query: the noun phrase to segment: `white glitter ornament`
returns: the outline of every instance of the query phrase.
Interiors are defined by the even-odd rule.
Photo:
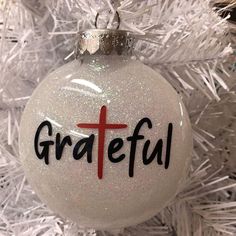
[[[26,177],[40,198],[44,202],[54,211],[73,220],[83,227],[99,229],[119,228],[140,223],[150,218],[156,214],[172,200],[186,175],[191,158],[192,146],[192,137],[189,119],[182,101],[172,87],[157,73],[138,61],[130,59],[129,53],[132,46],[132,38],[127,32],[118,30],[90,30],[80,34],[77,52],[84,55],[80,60],[76,60],[63,66],[52,73],[40,84],[33,94],[25,109],[21,122],[20,133],[20,154]]]

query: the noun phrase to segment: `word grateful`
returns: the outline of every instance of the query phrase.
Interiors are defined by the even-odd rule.
[[[107,152],[109,161],[113,163],[118,163],[125,159],[128,154],[129,156],[129,177],[134,177],[134,166],[135,162],[137,145],[139,144],[139,140],[145,139],[144,135],[140,134],[141,128],[146,124],[147,128],[152,130],[152,123],[149,118],[145,117],[138,122],[134,130],[132,135],[126,138],[126,141],[130,142],[130,150],[129,154],[125,153],[115,156],[116,153],[122,149],[125,140],[121,138],[116,138],[110,141]],[[40,141],[41,133],[43,129],[47,128],[47,133],[49,137],[53,137],[53,128],[51,123],[46,120],[39,125],[36,132],[34,140],[34,147],[36,155],[39,159],[44,159],[45,164],[49,165],[49,157],[50,149],[53,145],[55,149],[55,157],[58,161],[62,158],[64,149],[68,146],[72,146],[73,144],[70,136],[61,137],[61,133],[56,133],[55,140],[49,139],[44,141]],[[98,152],[97,156],[98,160],[98,169],[97,174],[99,179],[103,178],[104,155],[105,135],[107,130],[118,130],[127,128],[127,124],[113,124],[107,123],[107,110],[106,106],[102,106],[100,110],[99,123],[81,123],[77,124],[77,128],[85,129],[98,130]],[[73,146],[73,157],[75,160],[79,160],[86,155],[88,164],[93,162],[93,148],[95,141],[95,135],[91,134],[90,136],[79,140]],[[142,160],[144,165],[149,165],[157,157],[157,165],[163,165],[163,139],[158,139],[154,148],[148,157],[148,150],[150,145],[150,141],[148,138],[143,145],[142,154]],[[172,140],[173,124],[169,122],[167,131],[166,148],[165,153],[164,168],[168,169],[170,161],[171,147]]]

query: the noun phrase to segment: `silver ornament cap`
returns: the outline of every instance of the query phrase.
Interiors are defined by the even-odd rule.
[[[128,55],[132,53],[132,51],[135,39],[133,35],[130,32],[122,30],[112,29],[91,29],[79,33],[76,48],[76,58],[80,55],[87,55],[85,54],[91,55],[96,54],[109,55],[113,54],[124,55],[122,54]]]

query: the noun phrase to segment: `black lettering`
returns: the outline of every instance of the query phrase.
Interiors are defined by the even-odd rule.
[[[93,135],[91,135],[87,138],[82,139],[76,143],[76,144],[73,151],[73,158],[76,160],[78,160],[82,158],[85,154],[87,151],[87,159],[88,163],[92,163],[92,150],[95,137],[94,133]],[[80,150],[80,149],[83,144],[83,147],[81,151]]]
[[[156,156],[157,156],[157,162],[160,166],[161,165],[163,164],[162,159],[162,154],[163,140],[161,139],[159,139],[154,149],[149,158],[147,156],[148,149],[150,145],[150,140],[147,140],[145,143],[143,150],[143,161],[144,165],[148,165],[149,164],[153,161]]]
[[[172,139],[173,125],[172,123],[169,123],[168,127],[167,136],[167,140],[166,153],[165,168],[166,169],[168,169],[170,160],[170,156],[171,148]]]
[[[123,146],[123,140],[120,138],[115,138],[117,139],[113,139],[110,143],[108,149],[108,157],[111,162],[116,163],[120,162],[125,158],[125,154],[121,154],[119,157],[115,158],[114,159],[113,154],[120,150]]]
[[[132,136],[128,137],[127,140],[131,142],[130,154],[129,167],[129,176],[132,177],[133,177],[134,173],[134,169],[135,155],[136,151],[137,141],[140,140],[144,139],[144,137],[143,135],[139,135],[139,132],[141,128],[144,123],[147,123],[149,129],[153,128],[152,127],[152,123],[150,119],[148,118],[144,118],[140,120],[136,126]]]
[[[44,127],[47,127],[48,129],[48,135],[51,136],[52,136],[52,126],[50,122],[48,121],[43,121],[39,126],[37,129],[34,140],[34,146],[35,152],[37,156],[39,159],[43,159],[44,157],[45,164],[48,165],[49,163],[49,147],[54,144],[54,141],[49,140],[47,141],[40,142],[39,145],[43,147],[41,153],[38,148],[39,137],[41,132]]]
[[[60,160],[65,146],[67,143],[70,147],[72,144],[72,142],[70,136],[67,136],[62,139],[62,142],[61,139],[61,135],[58,133],[57,132],[56,139],[56,144],[55,148],[56,154],[56,159],[59,160]]]

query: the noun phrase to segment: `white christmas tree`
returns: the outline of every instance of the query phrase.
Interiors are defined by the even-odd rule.
[[[192,123],[194,138],[193,159],[189,176],[184,185],[172,203],[155,217],[147,222],[121,231],[121,235],[172,235],[185,236],[192,235],[197,236],[236,235],[236,170],[236,140],[235,136],[236,124],[236,101],[235,86],[236,76],[233,70],[233,57],[228,57],[233,54],[234,40],[229,32],[228,15],[223,19],[219,16],[225,9],[215,9],[214,2],[207,0],[147,0],[143,1],[133,0],[114,1],[106,0],[97,1],[93,0],[0,0],[0,113],[0,211],[0,235],[22,235],[26,236],[47,235],[111,235],[111,232],[98,232],[94,230],[83,230],[79,226],[60,218],[48,209],[36,196],[26,180],[19,160],[18,141],[19,121],[25,105],[33,91],[48,73],[69,61],[74,59],[74,44],[77,32],[90,28],[94,28],[94,19],[99,11],[100,16],[98,23],[100,27],[113,28],[116,20],[116,10],[121,18],[120,28],[134,33],[139,40],[135,47],[135,57],[159,72],[168,80],[181,96],[188,110]],[[233,6],[233,2],[228,7]]]

